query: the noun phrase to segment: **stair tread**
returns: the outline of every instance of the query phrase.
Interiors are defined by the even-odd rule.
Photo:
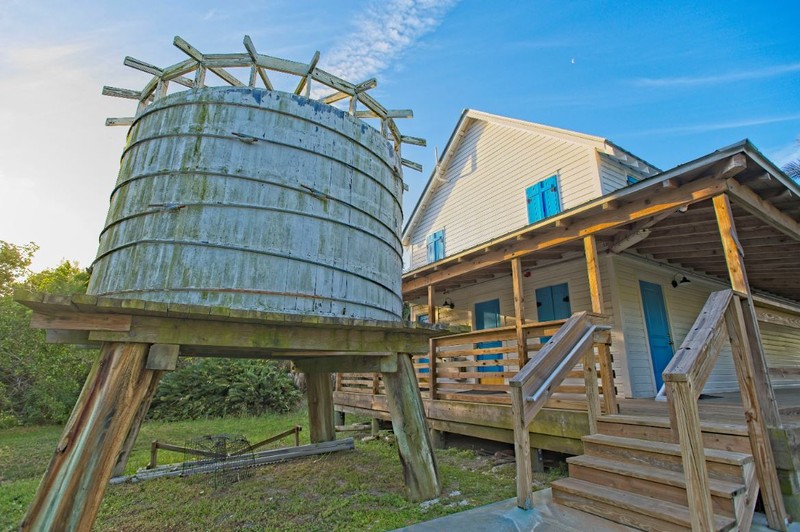
[[[553,482],[552,486],[554,494],[561,491],[619,507],[637,513],[655,518],[682,526],[691,527],[691,519],[689,507],[640,495],[572,478],[565,478]],[[715,515],[715,530],[726,530],[735,525],[735,519],[723,516]]]
[[[685,488],[685,476],[681,473],[657,467],[626,462],[595,456],[584,455],[567,458],[568,463],[616,474],[647,480],[681,488]],[[743,484],[710,478],[709,483],[711,494],[720,497],[731,498],[743,492],[746,488]]]
[[[629,438],[602,434],[592,434],[583,437],[584,442],[594,443],[612,446],[672,455],[677,456],[681,456],[680,445],[675,443],[663,442],[633,438]],[[706,448],[705,455],[707,461],[736,465],[743,465],[753,461],[752,455],[743,453]]]
[[[598,418],[599,424],[604,422],[643,426],[652,426],[662,428],[671,428],[669,417],[663,417],[641,416],[621,414],[613,414],[611,415],[604,415]],[[701,431],[708,432],[744,436],[748,435],[747,427],[745,425],[704,421],[701,421]]]

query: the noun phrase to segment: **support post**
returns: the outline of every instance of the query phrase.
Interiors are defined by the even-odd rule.
[[[786,513],[769,434],[765,421],[760,414],[759,399],[753,380],[753,359],[745,333],[745,322],[740,300],[734,296],[726,313],[725,318],[741,395],[756,472],[770,527],[776,530],[785,530]]]
[[[428,285],[427,289],[428,295],[428,321],[430,324],[434,324],[437,322],[436,317],[436,308],[434,302],[434,297],[435,291],[433,285]]]
[[[379,435],[380,425],[379,419],[377,418],[372,418],[371,421],[371,436],[376,439]]]
[[[522,267],[520,258],[515,258],[511,260],[512,273],[513,295],[514,299],[516,335],[518,363],[520,369],[526,364],[528,359],[527,336],[523,326],[525,323],[525,314],[523,276]]]
[[[20,526],[20,530],[86,530],[91,529],[120,451],[156,372],[145,368],[149,345],[134,343],[104,343],[88,377],[47,469],[24,519]]]
[[[324,372],[306,372],[307,385],[308,409],[311,443],[319,443],[335,440],[334,409],[330,373]]]
[[[544,473],[544,462],[542,449],[538,448],[531,448],[532,471],[535,473]]]
[[[510,387],[512,402],[512,416],[516,465],[517,495],[517,506],[525,510],[530,510],[532,506],[532,472],[530,438],[525,418],[525,398],[521,387]]]
[[[337,426],[341,426],[346,424],[345,419],[345,412],[336,410],[334,412],[334,425]]]
[[[591,235],[584,238],[584,247],[593,313],[600,314],[604,313],[604,304],[602,292],[602,283],[595,236]],[[596,346],[600,365],[600,375],[603,387],[603,404],[606,414],[619,414],[619,407],[616,400],[616,392],[613,371],[613,362],[609,346],[604,344]]]
[[[393,428],[403,469],[408,495],[412,501],[428,500],[438,496],[441,488],[437,465],[426,423],[423,404],[410,356],[405,354],[398,354],[398,366],[396,372],[382,374],[386,391],[387,403],[391,416]]]
[[[766,428],[780,428],[781,424],[774,392],[769,378],[766,360],[743,257],[744,253],[738,239],[730,203],[726,194],[713,197],[713,202],[732,287],[735,293],[732,305],[738,322],[733,331],[729,331],[741,392],[756,467],[769,526],[776,530],[786,530],[787,516],[779,486],[768,432]],[[725,317],[729,322],[733,318]]]
[[[430,429],[430,434],[432,445],[434,449],[442,449],[445,447],[446,439],[445,432],[440,430]]]
[[[765,355],[747,276],[743,257],[744,253],[739,242],[736,231],[730,203],[727,195],[721,194],[713,198],[713,202],[732,287],[737,296],[744,299],[742,303],[745,331],[752,356],[755,386],[760,399],[760,405],[763,417],[768,427],[773,428],[780,428],[781,424],[774,392],[769,379]]]

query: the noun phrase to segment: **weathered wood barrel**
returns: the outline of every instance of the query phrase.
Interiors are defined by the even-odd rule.
[[[287,313],[388,320],[401,318],[401,200],[403,185],[395,152],[381,132],[341,110],[303,96],[249,87],[220,87],[189,90],[161,98],[139,114],[131,127],[88,289],[90,294]]]

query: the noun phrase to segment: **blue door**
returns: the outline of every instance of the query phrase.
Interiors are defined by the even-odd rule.
[[[569,318],[571,315],[571,307],[569,297],[568,282],[562,284],[554,285],[540,288],[535,291],[538,321],[542,322]],[[547,336],[539,339],[543,344],[551,338]]]
[[[499,299],[495,299],[475,304],[475,329],[480,330],[500,327],[500,306]],[[475,347],[481,349],[496,347],[502,347],[502,341],[478,342]],[[496,360],[502,358],[502,354],[485,354],[476,356],[478,360]],[[502,371],[502,367],[482,367],[478,366],[478,372],[498,372]]]
[[[674,354],[668,319],[661,286],[657,284],[640,281],[640,287],[646,328],[656,385],[657,392],[663,384],[662,374]]]

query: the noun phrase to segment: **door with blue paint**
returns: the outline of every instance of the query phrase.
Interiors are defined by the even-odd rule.
[[[535,294],[536,300],[538,321],[543,322],[570,318],[572,313],[569,295],[569,288],[567,282],[562,284],[548,286],[536,289]],[[542,343],[547,342],[551,337],[548,336],[539,338]]]
[[[500,303],[498,299],[475,303],[475,329],[480,330],[500,327]],[[483,349],[502,346],[502,341],[492,341],[490,342],[480,342],[475,345],[476,348]],[[498,360],[502,358],[502,354],[489,354],[477,355],[477,360]],[[478,366],[478,372],[501,372],[503,367],[488,367]],[[485,379],[481,379],[482,383],[493,384],[495,379],[491,379],[491,383]],[[499,379],[499,383],[502,384],[502,379]]]
[[[662,289],[660,285],[640,280],[640,287],[647,337],[652,361],[657,393],[663,384],[662,374],[674,354],[673,345]]]

